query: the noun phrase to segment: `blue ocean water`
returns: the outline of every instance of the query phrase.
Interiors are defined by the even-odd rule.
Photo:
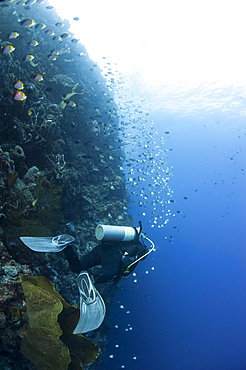
[[[169,183],[173,192],[170,221],[163,227],[146,222],[154,209],[150,201],[145,208],[146,217],[141,216],[138,204],[131,204],[132,214],[136,223],[141,219],[148,237],[155,242],[157,249],[138,265],[135,276],[131,276],[123,282],[123,290],[117,295],[115,307],[110,308],[110,318],[112,327],[108,352],[102,369],[170,369],[195,370],[199,369],[242,370],[246,368],[246,322],[245,318],[246,306],[245,285],[246,281],[245,222],[246,218],[245,179],[245,112],[243,103],[237,104],[240,93],[231,94],[231,90],[222,89],[217,91],[217,107],[213,104],[200,108],[188,103],[185,114],[181,107],[172,111],[164,109],[167,99],[162,96],[157,97],[159,109],[153,109],[149,117],[154,123],[159,136],[165,136],[165,148],[169,149],[167,157],[168,166],[172,166],[172,177]],[[177,107],[183,102],[177,91],[176,97]],[[183,98],[184,106],[188,95],[192,97],[190,92]],[[171,104],[175,107],[175,95]]]

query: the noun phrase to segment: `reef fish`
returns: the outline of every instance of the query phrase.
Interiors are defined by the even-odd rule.
[[[30,46],[37,46],[38,45],[38,41],[34,40],[32,40],[27,44]]]
[[[50,52],[50,54],[55,55],[59,55],[60,54],[58,50],[56,49],[52,49]]]
[[[74,101],[70,100],[67,102],[67,106],[71,107],[75,107],[76,105],[76,103]]]
[[[37,24],[36,24],[35,28],[40,30],[45,28],[47,26],[43,23],[39,23]]]
[[[27,62],[25,61],[30,61],[34,59],[34,56],[32,55],[27,55],[23,58],[23,61]]]
[[[24,93],[20,91],[16,91],[13,95],[14,100],[20,101],[24,101],[27,97]]]
[[[26,0],[25,3],[25,5],[32,5],[37,2],[36,1],[36,0]]]
[[[33,19],[27,18],[23,20],[19,23],[22,25],[26,27],[30,27],[34,26],[35,22]]]
[[[34,81],[38,81],[38,82],[43,80],[43,76],[40,74],[34,74],[33,73],[32,78]]]
[[[8,36],[9,39],[13,39],[18,37],[19,35],[19,33],[17,32],[11,32]]]
[[[70,33],[64,33],[61,35],[60,36],[62,39],[71,37]]]
[[[62,41],[62,38],[59,36],[54,36],[53,39],[55,41]]]
[[[8,54],[14,51],[16,49],[11,45],[6,45],[6,46],[2,48],[2,53],[4,54]]]
[[[46,30],[45,33],[50,36],[52,36],[56,33],[52,30]]]
[[[22,81],[18,80],[17,80],[13,83],[13,87],[19,90],[22,90],[24,87],[24,83]]]
[[[55,61],[57,58],[58,57],[54,54],[50,54],[48,55],[48,59],[49,59],[53,61]]]

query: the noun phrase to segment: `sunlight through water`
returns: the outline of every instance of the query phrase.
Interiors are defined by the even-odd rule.
[[[246,60],[245,40],[246,26],[244,16],[246,12],[246,2],[241,0],[230,1],[214,0],[203,1],[191,0],[184,1],[178,0],[171,1],[109,0],[102,1],[98,0],[85,1],[75,0],[69,0],[69,8],[67,1],[50,0],[51,5],[55,7],[61,18],[70,20],[71,26],[70,30],[85,45],[91,58],[101,66],[105,63],[104,56],[111,64],[111,69],[118,69],[127,81],[132,81],[131,94],[139,99],[139,93],[144,94],[148,101],[148,109],[158,109],[160,105],[160,100],[165,102],[163,109],[169,111],[180,110],[184,115],[201,107],[212,109],[216,108],[224,110],[242,108],[246,98],[246,91],[244,87],[246,80],[246,74],[245,70]],[[229,99],[218,98],[220,90],[226,88],[229,93]],[[237,107],[231,105],[230,96],[240,95],[236,103]],[[244,108],[240,114],[245,115]],[[80,20],[73,20],[76,16]]]

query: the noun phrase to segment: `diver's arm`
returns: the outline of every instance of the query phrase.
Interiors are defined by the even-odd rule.
[[[130,257],[126,257],[126,259],[128,258],[129,262],[128,266],[124,270],[122,274],[122,276],[127,276],[133,272],[137,266],[140,261],[145,259],[147,257],[141,257],[147,254],[149,250],[144,244],[140,243],[139,244],[137,247],[137,252],[134,257],[134,258],[136,262],[132,261],[132,258],[129,256]]]

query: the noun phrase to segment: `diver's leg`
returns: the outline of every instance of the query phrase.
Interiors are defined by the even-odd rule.
[[[74,250],[71,244],[64,249],[64,251],[65,255],[72,271],[76,273],[80,273],[82,270],[86,270],[96,265],[101,264],[100,251],[100,246],[97,246],[91,251],[87,254],[82,256],[80,260],[77,254]]]
[[[92,267],[97,265],[101,265],[101,257],[100,259],[101,251],[101,247],[102,246],[98,245],[88,253],[82,256],[80,260],[80,264],[81,270],[86,270]]]
[[[74,249],[72,245],[68,245],[63,251],[65,255],[71,269],[73,273],[78,273],[81,271],[80,262],[80,261],[77,254]]]
[[[113,245],[108,246],[108,244],[106,247],[102,246],[101,251],[101,260],[102,268],[95,273],[94,275],[95,283],[103,283],[108,281],[114,278],[114,277],[118,272],[121,261],[122,255],[118,248]]]

